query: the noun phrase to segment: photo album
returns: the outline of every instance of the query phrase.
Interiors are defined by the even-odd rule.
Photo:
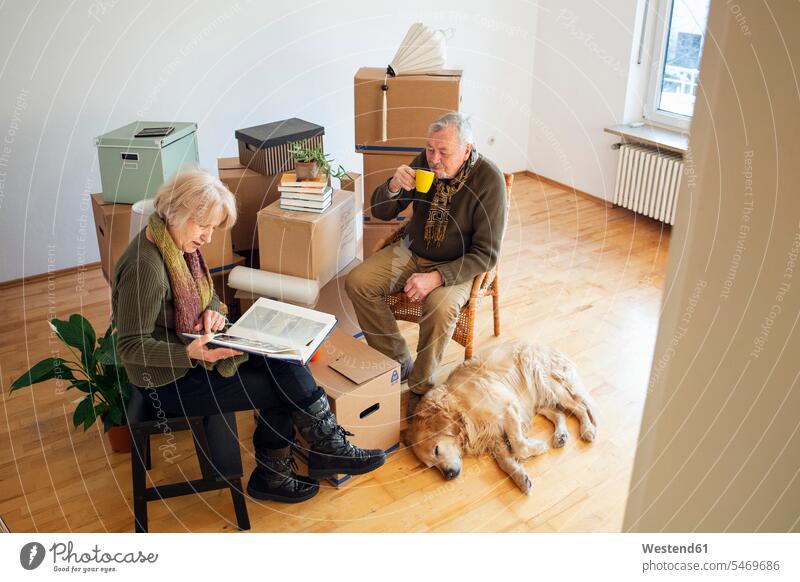
[[[337,324],[337,318],[333,315],[265,298],[259,298],[236,322],[224,330],[213,334],[209,344],[236,349],[242,351],[305,365]],[[184,333],[186,337],[197,338],[203,335]]]

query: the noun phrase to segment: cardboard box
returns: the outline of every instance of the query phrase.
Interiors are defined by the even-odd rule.
[[[361,174],[351,171],[347,173],[351,178],[344,177],[340,178],[340,189],[353,192],[357,192],[357,190],[363,186],[362,182],[362,178]]]
[[[340,189],[353,192],[355,196],[355,209],[354,218],[356,238],[356,258],[363,261],[363,222],[360,209],[364,207],[364,183],[362,175],[354,172],[347,172],[352,179],[340,178]]]
[[[281,174],[269,175],[264,175],[247,168],[241,164],[238,157],[218,158],[218,172],[220,179],[236,197],[237,203],[238,219],[231,232],[231,244],[234,252],[241,252],[258,248],[257,219],[257,212],[280,198],[278,189]]]
[[[347,334],[353,336],[361,334],[361,329],[354,310],[353,305],[345,289],[345,280],[350,271],[362,263],[360,259],[356,259],[348,265],[333,279],[320,290],[320,294],[314,309],[335,315],[338,321],[337,328]]]
[[[117,204],[105,202],[102,193],[95,193],[91,197],[102,272],[105,279],[110,285],[114,266],[117,260],[127,247],[130,239],[130,229],[132,204]]]
[[[212,276],[219,273],[232,269],[237,264],[244,261],[244,258],[234,254],[232,249],[231,240],[231,234],[230,230],[215,230],[212,236],[211,242],[202,246],[200,250],[208,268]]]
[[[363,214],[372,222],[381,220],[373,216],[370,209],[372,194],[377,188],[390,179],[401,164],[409,165],[417,154],[393,153],[392,155],[374,154],[363,154],[364,186],[364,193]],[[411,204],[400,214],[401,220],[410,218],[413,211]]]
[[[385,238],[391,235],[396,230],[404,224],[401,222],[376,222],[378,223],[364,222],[364,238],[363,242],[364,248],[364,261],[378,250],[375,247]]]
[[[448,112],[459,110],[460,100],[461,70],[442,71],[434,75],[421,75],[387,76],[385,68],[373,68],[365,67],[358,70],[354,79],[355,141],[357,152],[379,152],[386,147],[425,148],[428,127],[435,119]],[[383,85],[387,85],[387,141],[383,140]]]
[[[232,262],[227,267],[212,274],[212,281],[217,295],[222,303],[226,304],[229,314],[234,315],[239,315],[237,303],[234,296],[236,291],[227,285],[229,275],[231,271],[235,266],[243,264],[246,261],[244,257],[234,254],[232,258]]]
[[[337,327],[319,349],[319,358],[309,364],[312,375],[326,393],[339,424],[354,435],[348,439],[358,447],[391,451],[398,447],[400,438],[400,367],[398,363],[370,347],[364,342],[355,339]],[[351,479],[346,475],[337,475],[329,480],[338,487]],[[300,454],[307,448],[300,446]]]
[[[258,220],[260,268],[267,271],[316,280],[323,286],[336,276],[343,268],[353,261],[356,249],[354,193],[341,190],[334,190],[330,207],[324,213],[316,213],[281,210],[279,200],[258,212]]]

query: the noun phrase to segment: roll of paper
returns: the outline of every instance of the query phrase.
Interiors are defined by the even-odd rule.
[[[227,284],[232,288],[261,296],[306,306],[315,306],[321,290],[318,281],[249,268],[237,265],[231,272]]]
[[[144,199],[133,204],[131,212],[131,216],[129,240],[133,240],[140,232],[143,229],[147,226],[150,216],[155,210],[153,199]]]

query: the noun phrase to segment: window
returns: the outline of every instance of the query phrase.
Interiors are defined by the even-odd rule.
[[[688,129],[695,106],[700,65],[710,0],[661,0],[658,7],[654,38],[653,63],[650,79],[650,88],[645,109],[645,116],[654,122],[682,129]]]

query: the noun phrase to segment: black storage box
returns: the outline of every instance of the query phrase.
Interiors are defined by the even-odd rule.
[[[293,170],[294,162],[289,152],[289,142],[305,140],[309,147],[318,146],[323,147],[324,127],[296,118],[289,119],[238,130],[234,133],[238,142],[240,163],[250,169],[265,175],[271,175]]]

